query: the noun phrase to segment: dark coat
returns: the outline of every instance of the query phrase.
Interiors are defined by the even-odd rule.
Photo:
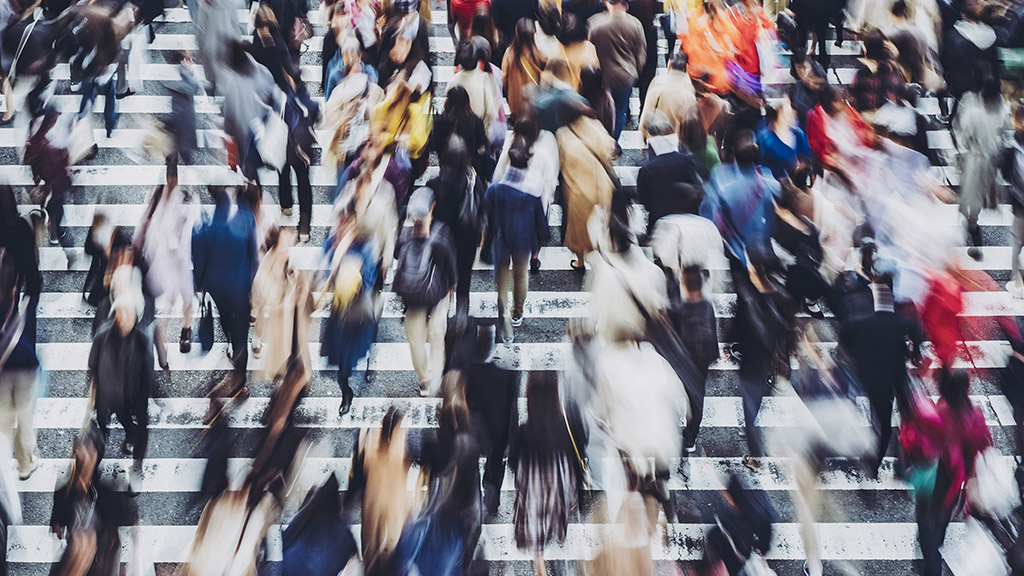
[[[703,182],[699,175],[700,166],[689,152],[671,152],[652,157],[639,169],[637,180],[637,192],[640,202],[648,209],[648,234],[652,233],[655,222],[662,217],[672,214],[697,214],[703,197]]]
[[[258,265],[258,250],[255,217],[247,203],[240,202],[236,214],[229,220],[230,202],[224,201],[217,205],[211,220],[193,232],[192,249],[195,287],[200,291],[209,291],[215,300],[222,298],[236,302],[248,302],[251,296],[253,279]]]
[[[982,48],[964,36],[954,27],[948,30],[945,35],[942,47],[941,61],[944,71],[944,76],[951,95],[958,99],[965,93],[971,90],[978,63],[984,61],[989,63],[992,74],[998,79],[999,73],[999,67],[996,44]]]
[[[72,542],[75,537],[75,530],[81,527],[74,526],[76,510],[86,506],[94,508],[91,527],[97,531],[97,553],[93,564],[87,576],[104,576],[117,573],[121,560],[120,556],[121,544],[118,532],[118,526],[130,526],[137,522],[135,509],[126,493],[116,490],[97,476],[92,483],[94,490],[90,493],[83,494],[73,490],[66,484],[55,491],[50,522],[51,527],[68,530],[67,538]],[[68,561],[66,552],[59,562],[54,564],[52,574],[62,574],[61,567]]]
[[[197,124],[194,97],[203,92],[192,68],[185,66],[179,66],[180,80],[164,81],[163,84],[171,94],[171,115],[165,122],[165,126],[173,136],[177,152],[188,154],[194,152],[198,147],[196,132]]]
[[[140,322],[126,335],[122,336],[112,321],[106,321],[98,330],[93,340],[89,358],[89,369],[95,380],[96,394],[95,405],[100,422],[107,422],[110,415],[127,406],[132,406],[141,396],[148,398],[152,389],[154,374],[153,341]]]
[[[860,377],[861,383],[867,393],[904,390],[908,379],[906,365],[908,358],[920,358],[920,347],[924,338],[921,329],[915,321],[894,312],[875,311],[870,315],[849,321],[841,327],[839,339],[851,357]]]

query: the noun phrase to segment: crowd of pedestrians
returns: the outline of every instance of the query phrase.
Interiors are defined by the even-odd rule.
[[[875,479],[897,453],[896,474],[914,487],[923,574],[941,576],[945,528],[962,514],[976,518],[1007,551],[1015,547],[1014,511],[995,505],[992,436],[968,394],[975,379],[961,314],[965,292],[1002,290],[968,260],[985,256],[979,216],[1007,198],[1013,209],[1011,296],[1024,297],[1019,257],[1024,241],[1024,107],[1013,106],[1011,78],[1024,8],[972,0],[777,0],[450,0],[447,7],[456,71],[442,84],[429,40],[432,3],[426,0],[262,0],[186,0],[199,49],[172,53],[171,112],[148,129],[143,152],[165,160],[166,172],[133,232],[97,212],[83,245],[91,261],[82,296],[95,311],[88,365],[91,400],[66,484],[55,491],[51,527],[67,544],[55,574],[111,574],[121,560],[119,527],[137,522],[136,505],[101,472],[112,416],[120,423],[137,478],[147,454],[150,401],[175,359],[210,351],[220,333],[232,370],[208,386],[211,437],[202,513],[185,574],[256,574],[271,525],[284,524],[282,564],[288,574],[487,574],[482,525],[498,513],[507,462],[515,545],[545,574],[549,566],[591,574],[655,574],[649,547],[678,517],[682,496],[667,489],[672,472],[690,477],[689,458],[704,451],[700,430],[710,370],[737,363],[730,386],[742,397],[744,465],[758,475],[768,455],[792,461],[807,575],[823,575],[823,555],[815,525],[820,499],[817,478],[829,459],[845,459]],[[80,256],[64,216],[64,203],[77,192],[71,167],[98,154],[90,119],[99,95],[106,137],[117,135],[120,103],[142,89],[145,46],[157,36],[163,0],[3,0],[0,49],[7,121],[25,133],[24,159],[36,184],[23,192],[0,184],[0,428],[10,439],[19,478],[28,479],[39,466],[32,416],[43,372],[36,351],[36,311],[42,290],[38,246],[62,246],[70,268]],[[293,513],[291,486],[310,438],[294,416],[322,363],[338,375],[338,419],[347,419],[364,387],[388,291],[399,298],[413,371],[409,390],[437,400],[436,429],[411,442],[401,401],[358,432],[344,498],[333,475]],[[512,345],[530,317],[530,280],[548,274],[544,248],[560,239],[589,296],[585,315],[569,320],[565,336],[571,350],[560,370],[518,374],[493,361],[495,347]],[[728,477],[704,543],[701,574],[765,574],[776,513],[746,472]],[[225,478],[229,448],[217,432],[249,396],[253,379],[274,383],[264,434],[244,480]],[[544,557],[585,514],[622,526],[624,537],[602,542],[593,560],[572,568]],[[1024,418],[1023,337],[1011,317],[991,326],[1014,349],[1002,383],[1019,425]],[[805,417],[777,433],[756,424],[765,397],[792,393],[807,407]],[[931,170],[930,130],[951,130],[961,180],[956,193]],[[182,176],[198,157],[214,153],[237,185],[184,185]],[[329,232],[314,232],[311,167],[329,171]],[[196,96],[219,96],[222,139],[197,138]],[[312,45],[312,10],[325,25],[318,94],[298,63]],[[487,317],[471,286],[477,261],[493,266],[497,317]],[[843,86],[829,56],[852,37],[863,47],[852,81]],[[615,166],[630,151],[623,133],[635,118],[643,148],[634,187]],[[71,112],[54,99],[56,62],[66,62],[80,105]],[[929,121],[914,108],[920,97],[935,98],[941,113]],[[716,295],[728,289],[737,294],[730,324]],[[294,246],[323,245],[316,263],[299,259]],[[20,505],[2,497],[4,524],[18,522]],[[867,396],[871,427],[861,426],[860,396]],[[183,317],[176,345],[167,317]],[[408,489],[414,463],[422,490]],[[605,506],[584,505],[599,490]],[[893,439],[894,401],[902,424]],[[263,187],[276,171],[276,195]],[[311,358],[311,333],[322,357]]]

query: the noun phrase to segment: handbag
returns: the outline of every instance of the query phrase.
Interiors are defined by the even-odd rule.
[[[96,143],[93,131],[92,120],[90,114],[86,114],[76,120],[69,137],[68,146],[68,160],[70,165],[78,164],[82,160],[86,158],[92,150]]]
[[[286,165],[288,137],[288,126],[284,118],[286,98],[281,98],[281,105],[279,111],[267,106],[269,111],[266,117],[262,122],[254,121],[253,128],[255,147],[264,165],[279,171]]]
[[[198,335],[201,348],[204,352],[208,352],[212,349],[214,341],[214,325],[212,299],[207,292],[202,294],[200,307],[201,313],[198,330]]]

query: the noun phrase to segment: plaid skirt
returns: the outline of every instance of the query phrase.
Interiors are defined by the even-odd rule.
[[[554,541],[560,543],[565,541],[570,511],[577,505],[577,482],[568,455],[561,455],[553,459],[537,460],[520,460],[516,473],[516,496],[513,520],[517,547],[522,550],[529,550],[536,555],[540,554],[548,543]]]

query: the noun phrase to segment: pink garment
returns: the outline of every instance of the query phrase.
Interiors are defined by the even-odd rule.
[[[945,498],[945,505],[949,506],[954,503],[963,489],[966,481],[973,476],[976,456],[992,444],[991,434],[981,410],[972,404],[965,409],[957,410],[947,404],[944,400],[940,400],[938,406],[939,412],[943,422],[944,446],[939,463],[951,482]]]

